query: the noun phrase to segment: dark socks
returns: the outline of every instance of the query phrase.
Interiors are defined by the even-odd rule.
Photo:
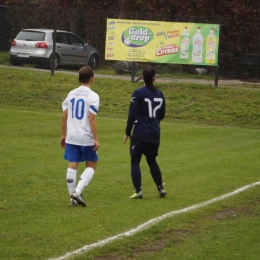
[[[138,193],[141,191],[141,173],[139,165],[141,158],[142,157],[133,157],[132,155],[131,160],[131,175],[133,184],[135,188],[135,192]]]
[[[160,169],[155,159],[155,157],[146,157],[146,159],[150,169],[150,172],[155,183],[159,192],[160,189],[163,189],[162,181],[162,177]]]

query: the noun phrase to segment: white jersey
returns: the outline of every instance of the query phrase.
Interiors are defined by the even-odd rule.
[[[63,111],[68,110],[67,128],[67,132],[66,143],[83,146],[90,146],[94,145],[94,141],[89,122],[89,113],[97,115],[99,107],[99,96],[93,91],[88,87],[84,86],[80,86],[70,92],[62,104]]]

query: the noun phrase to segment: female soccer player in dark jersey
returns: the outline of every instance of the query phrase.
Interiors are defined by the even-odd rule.
[[[124,140],[125,143],[128,137],[131,139],[130,144],[131,166],[131,177],[136,192],[129,198],[140,199],[143,197],[141,189],[141,176],[140,163],[142,155],[145,155],[152,177],[157,187],[160,197],[166,197],[166,192],[163,188],[161,171],[157,162],[156,161],[156,155],[157,157],[160,141],[160,121],[165,117],[165,100],[162,92],[153,85],[155,78],[155,70],[149,67],[144,69],[142,77],[145,83],[143,87],[136,89],[132,94]]]

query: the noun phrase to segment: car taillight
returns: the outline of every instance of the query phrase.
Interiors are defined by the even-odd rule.
[[[14,39],[11,44],[11,46],[16,46],[16,41]]]
[[[41,48],[48,49],[48,44],[47,46],[46,42],[37,42],[35,45],[36,48]]]

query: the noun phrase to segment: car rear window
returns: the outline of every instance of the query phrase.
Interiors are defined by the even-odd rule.
[[[45,33],[44,32],[32,31],[22,31],[17,35],[16,39],[18,40],[33,41],[44,41],[45,37]]]

